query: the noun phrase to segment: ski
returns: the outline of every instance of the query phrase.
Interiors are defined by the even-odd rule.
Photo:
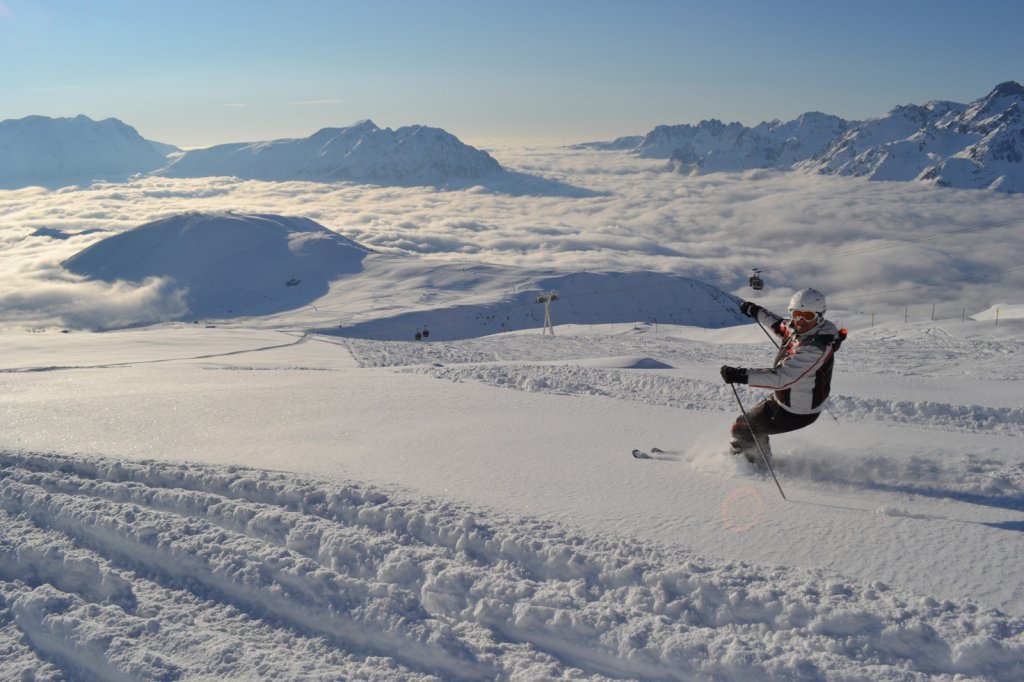
[[[655,459],[654,455],[666,454],[662,449],[655,447],[651,448],[649,453],[639,449],[632,450],[632,457],[639,459]]]

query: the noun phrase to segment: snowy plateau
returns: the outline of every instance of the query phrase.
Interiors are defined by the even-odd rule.
[[[0,651],[0,681],[419,681],[1016,681],[1024,679],[1024,394],[1023,195],[827,174],[752,170],[692,175],[664,172],[664,160],[619,150],[504,147],[492,152],[517,182],[537,178],[534,193],[484,187],[144,175],[80,187],[0,189]],[[851,330],[837,358],[829,411],[809,428],[771,439],[781,493],[768,473],[726,452],[738,398],[719,376],[720,365],[765,366],[777,351],[762,330],[737,311],[747,298],[783,314],[793,289],[811,284],[829,293],[829,318]],[[742,385],[737,396],[749,408],[765,393]],[[751,266],[763,267],[764,290],[746,286]]]

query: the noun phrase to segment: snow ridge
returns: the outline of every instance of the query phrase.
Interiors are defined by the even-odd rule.
[[[0,672],[37,670],[45,680],[82,675],[114,680],[207,679],[228,670],[247,679],[336,679],[339,669],[361,679],[455,679],[622,678],[680,680],[704,678],[819,679],[825,671],[871,669],[874,676],[907,679],[960,673],[1007,680],[1020,673],[1024,621],[966,604],[914,598],[879,582],[861,585],[821,571],[774,569],[696,559],[637,541],[589,537],[549,523],[486,514],[422,498],[410,500],[363,485],[239,468],[3,452],[0,497],[3,518],[0,562],[17,552],[30,570],[3,574],[0,618],[20,631]],[[266,636],[289,640],[310,652],[299,672],[268,652]],[[218,632],[212,611],[233,613],[231,632]],[[58,577],[65,562],[78,567],[69,578]],[[335,652],[320,658],[324,636]],[[774,633],[770,641],[754,636],[763,627]]]

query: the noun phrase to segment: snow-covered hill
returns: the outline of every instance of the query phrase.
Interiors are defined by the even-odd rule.
[[[168,217],[104,239],[66,260],[63,266],[72,273],[108,282],[123,281],[139,283],[153,278],[166,279],[166,296],[181,299],[177,316],[188,319],[266,314],[309,304],[326,293],[331,280],[358,271],[370,250],[306,218],[258,215],[188,213]],[[161,309],[174,311],[173,305]]]
[[[443,185],[453,182],[482,179],[502,174],[502,168],[495,159],[485,152],[466,145],[444,130],[419,125],[383,130],[367,119],[348,127],[323,129],[306,138],[220,145],[208,148],[187,151],[157,174],[173,177],[235,176],[240,178],[278,181],[299,180],[327,182],[332,181],[354,181],[388,185]]]
[[[74,118],[54,118],[36,116],[0,121],[0,187],[13,188],[37,185],[52,188],[75,184],[87,184],[96,180],[120,181],[136,174],[148,172],[166,165],[169,146],[147,141],[132,127],[112,117],[98,122],[80,114]]]
[[[421,327],[432,330],[435,338],[458,339],[536,327],[544,322],[544,307],[536,302],[540,295],[557,290],[554,321],[582,325],[652,321],[664,324],[701,323],[716,327],[735,324],[745,319],[736,312],[737,299],[717,288],[689,278],[650,272],[606,272],[564,273],[553,270],[535,271],[507,266],[428,263],[413,257],[380,255],[306,218],[260,215],[188,213],[172,216],[105,238],[64,261],[66,270],[96,281],[140,283],[159,278],[165,303],[154,308],[167,319],[194,320],[268,315],[314,304],[326,309],[346,308],[324,332],[373,339],[408,339]]]
[[[690,174],[770,168],[791,169],[820,174],[861,176],[876,180],[906,181],[917,180],[948,187],[986,188],[1009,193],[1024,192],[1024,87],[1015,82],[1004,82],[982,98],[969,104],[941,101],[897,107],[882,116],[857,123],[817,112],[807,113],[790,122],[769,121],[750,128],[734,122],[726,124],[712,118],[695,125],[661,125],[650,131],[632,150],[644,158],[667,158],[673,171]],[[598,149],[622,149],[619,143],[589,143],[584,147]]]
[[[712,327],[732,326],[744,319],[735,313],[736,298],[711,285],[689,278],[650,272],[593,272],[562,274],[539,274],[522,271],[521,278],[515,289],[495,300],[484,302],[464,302],[456,300],[446,307],[398,312],[392,316],[358,320],[337,330],[320,330],[326,333],[358,338],[385,339],[411,339],[411,330],[423,326],[445,339],[473,338],[481,335],[535,328],[544,324],[545,310],[538,298],[554,290],[559,299],[552,306],[552,323],[585,327],[597,324],[691,324],[698,320]],[[506,278],[515,271],[505,271]]]

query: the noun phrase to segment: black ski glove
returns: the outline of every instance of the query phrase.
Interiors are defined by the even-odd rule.
[[[755,303],[748,301],[744,301],[740,306],[740,312],[745,315],[751,318],[756,318],[758,314],[763,308]]]
[[[748,371],[746,368],[742,368],[727,366],[722,366],[720,371],[723,379],[727,384],[748,384]]]

